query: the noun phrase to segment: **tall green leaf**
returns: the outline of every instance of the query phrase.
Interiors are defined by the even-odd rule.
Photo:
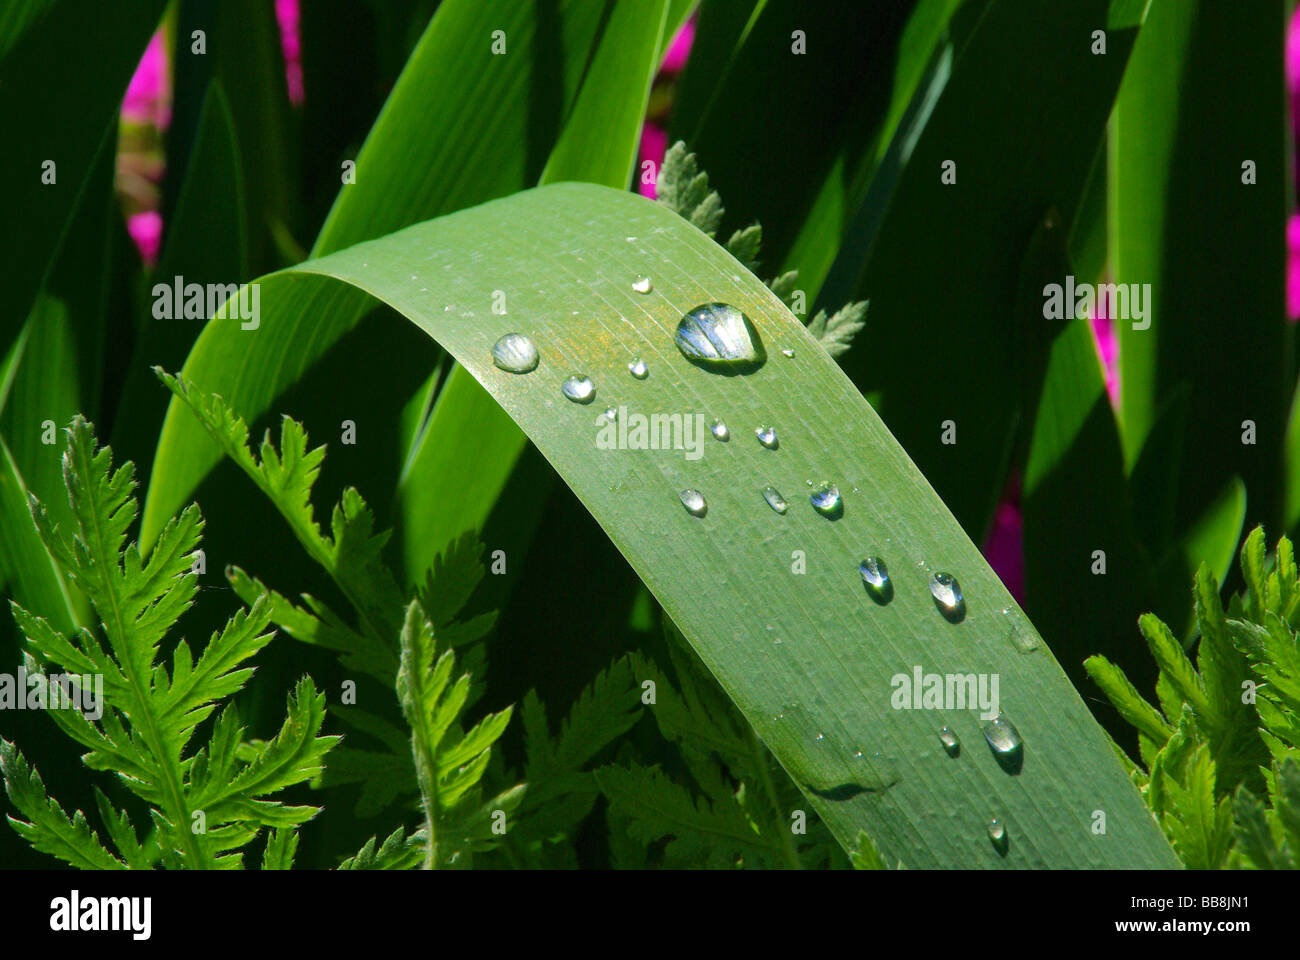
[[[887,860],[914,867],[1175,866],[1172,853],[1078,695],[957,523],[831,358],[771,292],[712,240],[664,208],[631,194],[585,184],[544,187],[423,224],[263,279],[261,337],[290,337],[313,318],[355,308],[367,297],[386,303],[442,344],[501,404],[589,509],[845,848],[866,828]],[[1025,739],[1021,767],[1009,772],[983,745],[975,711],[891,709],[896,675],[914,671],[998,674],[1002,706]],[[686,310],[713,299],[733,303],[750,317],[773,358],[747,377],[722,376],[694,367],[673,345],[673,331]],[[694,424],[721,416],[736,433],[726,445],[701,432],[698,460],[681,450],[601,449],[604,406],[618,406],[624,424],[635,414],[677,414]],[[211,440],[174,402],[161,441],[152,520],[209,456]],[[185,375],[201,389],[221,393],[239,382],[240,332],[233,321],[212,320],[186,364]],[[537,339],[542,359],[537,371],[521,376],[496,369],[489,350],[499,336],[519,327]],[[968,610],[960,624],[941,617],[926,583],[930,573],[947,570],[959,576]],[[510,283],[516,317],[449,315],[436,304],[476,302],[501,283]],[[863,591],[857,564],[869,552],[889,562],[897,593],[881,607]],[[842,514],[830,520],[811,509],[804,482],[826,478],[836,481],[845,498]],[[598,403],[593,407],[564,400],[559,384],[575,371],[594,377]],[[768,451],[745,434],[763,421],[778,425],[780,448]],[[957,760],[947,757],[936,735],[947,722],[968,745]],[[702,518],[683,510],[679,492],[700,489],[709,505]],[[791,501],[785,515],[769,509],[759,491],[771,483]],[[989,842],[985,827],[992,816],[1006,824],[1011,842],[1001,850]],[[625,365],[634,354],[646,358],[652,374],[642,382],[629,376]],[[437,276],[435,297],[410,278],[416,264]],[[653,275],[653,294],[633,293],[637,273]],[[1108,833],[1093,834],[1092,811],[1106,810]]]

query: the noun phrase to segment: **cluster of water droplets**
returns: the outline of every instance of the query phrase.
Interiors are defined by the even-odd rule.
[[[766,362],[766,352],[754,327],[741,311],[725,303],[706,303],[688,312],[678,324],[673,340],[684,357],[702,368],[726,374],[752,371]],[[983,735],[998,764],[1009,773],[1018,773],[1023,762],[1024,744],[1014,724],[1000,713],[983,725]],[[539,364],[538,346],[524,334],[510,333],[500,338],[492,348],[492,360],[499,369],[516,374],[531,373]],[[960,623],[966,615],[966,601],[956,577],[941,570],[930,575],[929,588],[938,612],[951,623]],[[892,602],[895,588],[884,559],[869,555],[859,563],[859,573],[868,596],[880,606]],[[836,520],[844,513],[842,496],[835,483],[828,480],[810,484],[809,504],[819,515]],[[597,390],[589,375],[575,373],[562,382],[561,393],[574,403],[587,404],[593,401]],[[706,499],[698,489],[686,488],[678,495],[688,514],[701,519],[709,512]],[[1000,854],[1005,855],[1009,842],[1005,824],[995,817],[987,823],[988,837]],[[953,759],[960,757],[961,742],[956,732],[946,724],[937,734],[944,751]],[[785,515],[789,503],[773,485],[766,485],[760,491],[765,502],[776,514]],[[779,441],[775,427],[764,424],[754,430],[759,444],[770,451],[778,449]],[[1012,639],[1024,653],[1037,648],[1036,639],[1012,626]],[[649,366],[639,356],[626,365],[632,378],[644,381],[649,375]],[[714,418],[709,431],[718,442],[729,442],[731,432],[724,421]],[[644,295],[653,291],[653,281],[639,274],[632,283],[633,292]],[[608,421],[615,421],[618,412],[613,406],[604,412]],[[783,357],[794,358],[793,348],[782,349]]]

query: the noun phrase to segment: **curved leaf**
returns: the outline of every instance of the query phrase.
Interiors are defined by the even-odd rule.
[[[912,867],[1109,866],[1173,867],[1178,863],[1101,732],[1061,670],[968,538],[856,389],[779,300],[722,248],[661,206],[622,191],[560,183],[443,217],[263,279],[263,323],[257,331],[240,331],[237,321],[211,320],[185,367],[185,375],[203,390],[246,399],[258,389],[238,363],[253,336],[285,350],[323,317],[379,299],[438,340],[506,410],[600,523],[846,849],[866,828],[887,860]],[[1020,768],[1009,773],[983,744],[977,711],[892,709],[896,678],[913,672],[998,675],[1001,704],[1026,740]],[[747,376],[718,376],[690,364],[673,345],[673,332],[684,311],[713,299],[730,302],[750,316],[772,359]],[[191,489],[217,455],[212,441],[188,412],[173,401],[161,441],[149,521],[155,528],[178,491]],[[733,429],[728,444],[682,432],[682,449],[601,449],[601,410],[611,404],[626,425],[635,414],[680,415],[683,425],[721,416]],[[489,356],[496,338],[519,327],[537,339],[543,360],[524,377],[496,369]],[[926,584],[930,571],[952,570],[964,586],[969,612],[955,625],[939,615]],[[897,588],[892,603],[878,607],[863,590],[856,564],[868,552],[887,559]],[[838,520],[814,512],[803,483],[825,477],[838,482],[846,504]],[[500,317],[485,309],[441,310],[442,303],[479,304],[503,282],[512,286],[512,316]],[[598,391],[594,406],[571,403],[559,386],[573,372],[591,375]],[[948,757],[935,734],[947,722],[967,744],[957,759]],[[781,446],[769,451],[747,435],[763,421],[778,425]],[[704,491],[707,515],[691,516],[677,497],[685,487]],[[791,501],[786,515],[767,508],[759,491],[771,483]],[[1011,842],[1001,851],[989,842],[985,827],[992,816],[1006,824]],[[633,380],[625,366],[637,354],[649,362],[649,379]],[[655,291],[637,295],[630,284],[637,273],[652,274]],[[1107,833],[1093,834],[1093,810],[1106,811]],[[429,279],[411,281],[414,265]]]

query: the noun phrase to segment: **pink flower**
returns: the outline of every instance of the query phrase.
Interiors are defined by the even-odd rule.
[[[680,29],[670,44],[660,68],[661,73],[676,74],[683,70],[689,57],[695,34],[695,22],[693,16]]]
[[[159,254],[163,223],[161,215],[156,211],[150,210],[130,216],[127,220],[128,231],[147,266],[151,267],[155,265]]]
[[[651,162],[656,173],[656,177],[666,151],[667,134],[664,128],[651,122],[646,122],[643,127],[639,151],[639,161],[636,174],[639,192],[650,199],[655,199],[657,195],[656,178],[649,178],[649,183],[641,175],[641,171],[645,169],[644,163]]]
[[[304,95],[299,26],[300,7],[299,0],[276,0],[275,8],[281,34],[282,48],[285,62],[287,90],[290,102],[295,105],[300,105],[303,101]]]
[[[652,91],[648,117],[644,125],[639,150],[636,181],[639,192],[650,199],[657,197],[656,180],[667,146],[667,116],[671,108],[672,78],[686,66],[695,35],[695,24],[693,16],[681,27],[668,46]],[[650,182],[643,182],[642,172],[648,162],[655,175]]]
[[[1109,298],[1103,298],[1104,304],[1098,306],[1090,320],[1094,340],[1104,371],[1107,392],[1112,406],[1117,407],[1119,402],[1119,379],[1117,363],[1119,348],[1118,338],[1113,323],[1108,315]]]
[[[1002,501],[998,506],[994,521],[981,552],[1017,602],[1024,603],[1024,581],[1023,522],[1019,504],[1020,482],[1018,474],[1009,479]]]
[[[166,129],[170,119],[170,99],[168,65],[161,30],[153,36],[129,84],[122,106],[122,118],[128,122],[153,126],[161,130]]]

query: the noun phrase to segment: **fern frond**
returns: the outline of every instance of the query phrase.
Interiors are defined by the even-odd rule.
[[[401,660],[396,687],[399,701],[412,732],[411,747],[425,812],[425,829],[429,843],[424,866],[431,869],[440,864],[439,832],[445,811],[454,808],[481,779],[489,761],[491,749],[511,719],[512,707],[488,716],[458,738],[445,739],[456,724],[467,697],[470,679],[467,673],[453,683],[454,655],[448,650],[438,656],[432,626],[417,600],[409,603],[401,636]]]
[[[156,376],[179,398],[185,402],[228,457],[237,464],[275,505],[304,549],[331,577],[357,611],[371,640],[388,644],[400,631],[401,590],[380,557],[390,533],[375,534],[373,514],[355,489],[348,487],[332,513],[329,536],[323,533],[317,521],[311,499],[324,455],[324,447],[309,448],[306,430],[289,416],[282,419],[279,449],[272,443],[268,430],[256,457],[250,448],[248,426],[220,396],[203,392],[182,378],[155,367]]]
[[[88,750],[82,759],[90,769],[115,772],[123,785],[149,804],[154,833],[141,845],[126,813],[117,811],[102,793],[96,794],[101,816],[122,859],[107,853],[80,813],[69,819],[55,801],[44,799],[44,786],[14,748],[5,761],[5,786],[30,822],[14,825],[34,846],[81,866],[181,867],[222,868],[242,866],[241,850],[266,826],[281,827],[311,818],[317,807],[286,807],[266,797],[314,775],[338,737],[319,737],[324,703],[306,677],[291,700],[284,728],[271,743],[256,749],[245,742],[233,705],[214,724],[207,743],[192,751],[189,742],[222,701],[242,689],[253,672],[246,662],[271,640],[269,604],[262,600],[231,618],[195,656],[185,639],[175,644],[169,664],[159,661],[160,642],[193,602],[196,578],[191,569],[203,522],[193,505],[166,526],[146,562],[127,534],[136,515],[131,464],[113,470],[109,448],[96,449],[92,427],[79,416],[68,429],[64,468],[73,521],[71,531],[53,527],[39,503],[32,503],[38,529],[65,576],[86,594],[99,621],[98,631],[83,628],[70,638],[15,604],[14,619],[28,640],[27,668],[58,667],[96,679],[95,694],[103,697],[95,710],[53,709],[48,712],[58,727]]]
[[[15,830],[35,849],[53,856],[79,869],[125,869],[126,865],[107,850],[79,810],[69,817],[58,802],[47,796],[46,788],[36,769],[30,766],[14,744],[0,737],[0,771],[3,775],[6,793],[16,809],[29,820],[24,821],[11,816],[7,818]]]

